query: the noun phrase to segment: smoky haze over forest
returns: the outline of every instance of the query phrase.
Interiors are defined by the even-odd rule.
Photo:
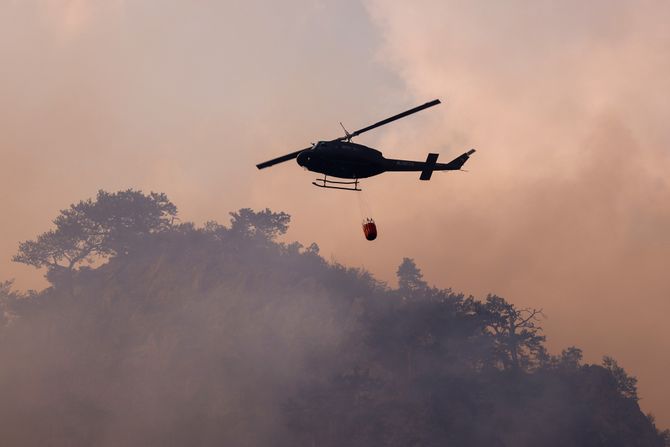
[[[232,213],[229,225],[210,222],[200,228],[177,219],[177,209],[164,194],[125,190],[78,202],[60,212],[50,230],[21,243],[14,261],[45,269],[51,286],[41,292],[18,293],[6,282],[0,288],[0,392],[1,444],[6,445],[115,445],[358,446],[457,445],[480,446],[666,446],[670,441],[670,432],[661,432],[639,408],[636,381],[611,356],[603,359],[602,366],[583,363],[581,349],[571,346],[554,356],[547,351],[541,325],[545,318],[541,309],[520,308],[493,294],[480,299],[427,285],[413,259],[403,258],[397,270],[398,288],[390,288],[363,270],[324,261],[316,244],[279,243],[275,240],[289,229],[290,215],[279,211],[242,209]]]
[[[228,212],[246,207],[287,211],[293,218],[289,230],[278,241],[317,241],[324,259],[367,269],[377,278],[395,287],[397,266],[404,257],[415,259],[428,283],[484,297],[496,292],[520,308],[543,308],[548,317],[541,322],[551,353],[573,345],[583,348],[585,363],[600,364],[603,355],[612,355],[637,378],[643,410],[655,413],[661,427],[670,427],[670,340],[666,322],[670,309],[667,261],[670,250],[670,156],[670,104],[664,93],[670,90],[670,3],[665,0],[549,0],[504,2],[425,0],[406,3],[381,0],[328,0],[167,2],[160,0],[28,0],[0,2],[0,99],[0,279],[14,279],[14,291],[49,287],[42,270],[11,261],[19,241],[33,240],[66,205],[96,194],[97,189],[163,191],[180,207],[180,219],[202,226],[209,220],[228,223]],[[414,175],[385,175],[363,183],[363,209],[378,222],[379,238],[371,245],[361,237],[358,199],[349,194],[324,194],[311,186],[312,175],[291,164],[257,173],[254,164],[324,139],[341,136],[339,121],[352,130],[433,98],[440,98],[444,104],[355,140],[382,150],[387,157],[423,160],[432,151],[444,160],[472,147],[478,150],[466,172],[432,176],[431,182],[419,182]]]

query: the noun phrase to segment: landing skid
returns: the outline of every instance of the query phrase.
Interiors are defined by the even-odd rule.
[[[334,189],[353,191],[363,191],[358,187],[359,179],[355,179],[354,181],[350,182],[338,181],[328,180],[325,174],[323,178],[319,178],[312,182],[313,185],[321,188]],[[330,186],[334,184],[337,185],[352,185],[352,187],[338,186]]]

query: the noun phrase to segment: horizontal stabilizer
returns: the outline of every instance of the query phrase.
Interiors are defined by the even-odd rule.
[[[422,171],[420,176],[420,180],[430,180],[438,158],[440,154],[433,153],[429,153],[426,160],[425,165]]]

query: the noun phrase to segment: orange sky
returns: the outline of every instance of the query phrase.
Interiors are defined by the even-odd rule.
[[[590,362],[611,354],[640,380],[642,410],[654,412],[662,426],[670,427],[669,335],[664,318],[670,311],[670,284],[663,272],[670,250],[669,170],[670,161],[667,93],[670,89],[670,4],[666,1],[512,1],[504,3],[426,0],[416,2],[291,0],[286,2],[117,0],[19,0],[0,2],[0,131],[1,189],[0,279],[16,278],[18,288],[42,287],[41,272],[9,262],[19,243],[48,229],[58,210],[103,188],[111,191],[131,187],[166,192],[179,207],[182,220],[227,222],[227,212],[245,206],[285,210],[294,216],[289,238],[320,244],[324,257],[364,268],[391,282],[402,256],[414,257],[430,282],[481,296],[493,291],[522,306],[542,307],[549,318],[543,323],[553,349],[579,345]],[[423,159],[428,152],[440,152],[444,162],[474,146],[478,151],[468,163],[469,173],[435,174],[430,182],[418,182],[418,174],[390,174],[365,181],[363,194],[319,190],[310,185],[313,176],[290,162],[259,173],[253,164],[340,134],[339,120],[352,130],[436,97],[444,104],[358,138],[358,142],[383,149],[387,157]],[[359,226],[362,208],[377,220],[381,237],[372,244],[365,241]]]

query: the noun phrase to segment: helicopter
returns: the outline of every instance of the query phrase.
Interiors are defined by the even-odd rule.
[[[311,146],[273,159],[256,165],[259,170],[296,158],[297,164],[313,172],[323,174],[323,178],[318,178],[311,183],[316,187],[324,188],[355,191],[361,191],[358,180],[393,171],[412,171],[421,172],[419,179],[425,181],[430,180],[434,171],[460,170],[464,164],[475,151],[473,148],[447,163],[437,163],[438,153],[429,153],[425,161],[416,161],[385,158],[379,150],[355,143],[350,140],[361,134],[441,103],[440,99],[436,99],[350,133],[340,124],[345,132],[344,136],[328,141],[319,141]],[[329,176],[339,180],[329,180]]]

